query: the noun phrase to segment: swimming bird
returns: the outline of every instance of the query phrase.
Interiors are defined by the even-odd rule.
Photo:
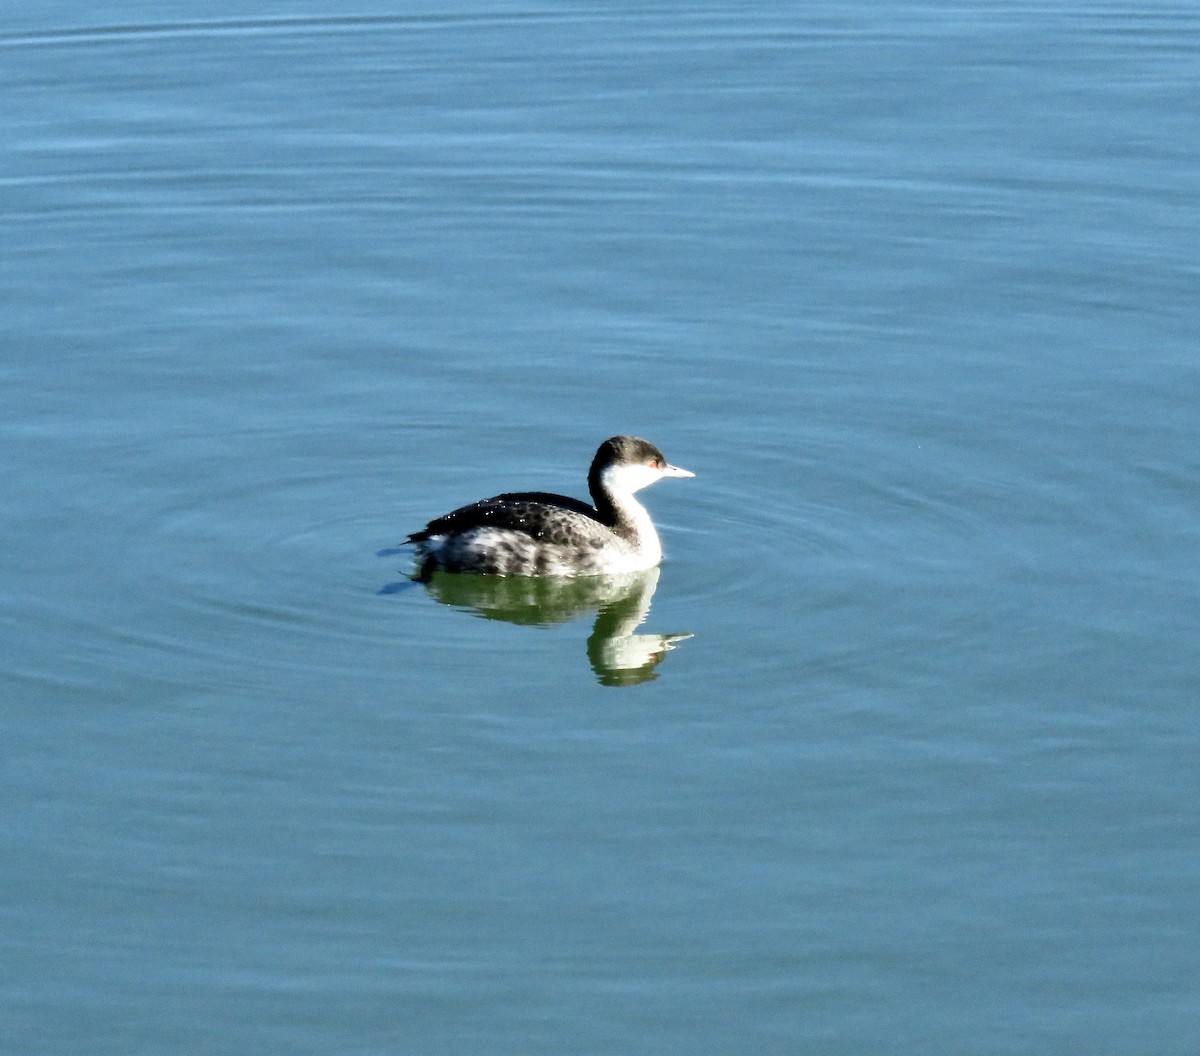
[[[581,576],[635,572],[656,566],[663,558],[659,537],[647,510],[633,497],[637,491],[665,477],[694,477],[693,473],[669,464],[659,449],[641,438],[621,435],[601,443],[588,470],[588,489],[594,505],[566,496],[542,492],[507,492],[453,510],[408,536],[405,542],[417,545],[418,579],[428,580],[434,570],[502,575],[549,576]]]

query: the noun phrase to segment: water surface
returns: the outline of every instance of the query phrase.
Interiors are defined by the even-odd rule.
[[[0,618],[4,630],[0,1007],[6,1051],[26,1053],[989,1053],[1190,1054],[1197,1050],[1197,701],[1200,108],[1194,75],[1200,12],[1168,3],[485,6],[180,5],[58,2],[11,12],[1,32],[0,458],[6,468]],[[596,444],[618,431],[644,435],[697,475],[647,492],[668,555],[655,582],[614,594],[409,582],[401,537],[452,506],[509,488],[582,492]]]

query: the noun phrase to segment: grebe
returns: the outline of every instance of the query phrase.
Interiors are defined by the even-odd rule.
[[[633,497],[635,492],[665,477],[694,477],[691,472],[669,464],[658,447],[636,437],[616,435],[599,446],[588,473],[588,489],[595,506],[567,496],[541,492],[505,493],[470,504],[437,518],[404,540],[417,545],[418,579],[427,580],[434,570],[502,575],[549,576],[581,576],[635,572],[656,566],[662,559],[661,543],[647,510]]]

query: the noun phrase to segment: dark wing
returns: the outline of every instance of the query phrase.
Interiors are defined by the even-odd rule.
[[[560,512],[585,516],[602,528],[603,523],[592,506],[578,499],[545,492],[518,492],[500,494],[459,508],[433,520],[423,529],[408,536],[407,543],[421,542],[435,535],[462,533],[478,527],[493,527],[523,532],[538,540],[553,542],[566,542],[566,538],[558,538],[562,533],[564,519],[555,515]]]

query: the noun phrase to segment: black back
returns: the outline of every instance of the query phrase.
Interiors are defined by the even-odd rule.
[[[461,507],[433,520],[423,529],[410,535],[405,542],[421,542],[435,535],[458,534],[480,527],[494,527],[522,532],[535,539],[553,542],[564,526],[562,517],[555,516],[559,511],[588,518],[597,525],[608,527],[595,508],[579,499],[546,492],[516,492],[501,494]]]

